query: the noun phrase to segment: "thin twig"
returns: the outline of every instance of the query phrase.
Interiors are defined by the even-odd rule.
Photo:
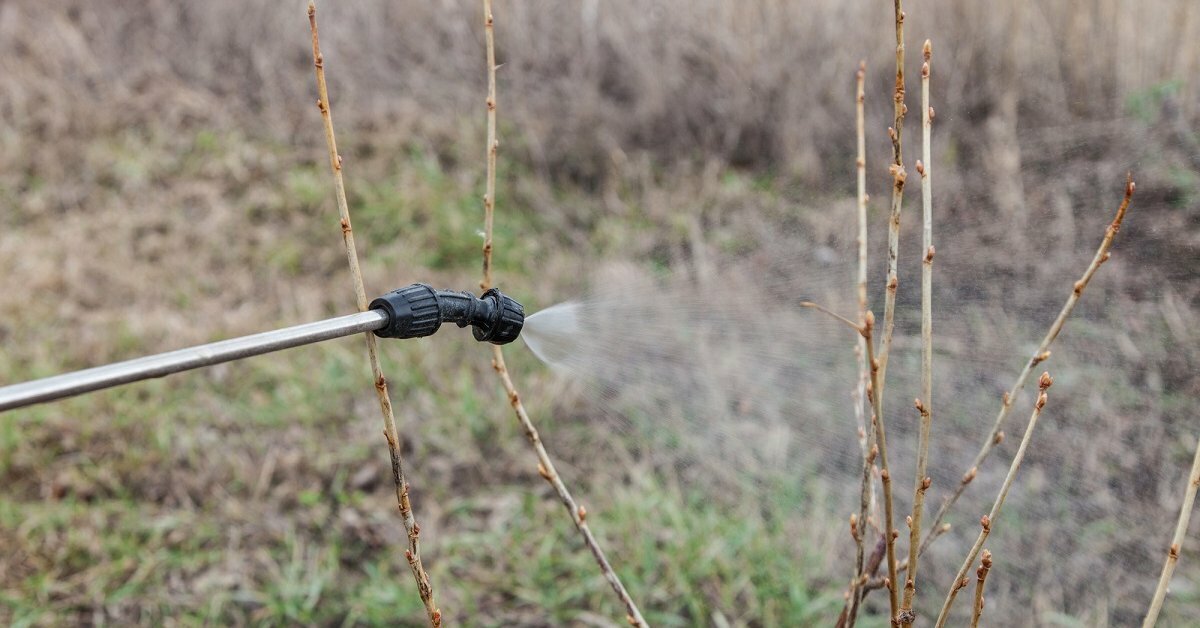
[[[913,607],[919,563],[919,551],[924,501],[925,495],[931,485],[931,480],[927,473],[929,444],[932,419],[932,266],[935,253],[932,236],[931,127],[933,112],[929,102],[931,42],[926,40],[923,47],[924,61],[921,72],[922,114],[922,161],[917,161],[916,170],[921,179],[923,214],[923,247],[921,316],[922,320],[922,358],[921,365],[922,393],[915,405],[921,416],[912,511],[909,521],[909,550],[905,589],[900,615],[901,625],[910,627],[915,618]]]
[[[942,628],[945,624],[958,591],[966,586],[968,582],[966,575],[968,569],[972,566],[1001,512],[1004,502],[1022,462],[1030,441],[1048,397],[1047,392],[1054,380],[1045,372],[1039,377],[1039,395],[1017,451],[1002,485],[989,513],[981,518],[981,531],[954,579],[935,624],[937,628]]]
[[[484,205],[485,222],[482,255],[483,263],[482,268],[483,278],[479,286],[485,291],[492,287],[493,222],[494,216],[496,162],[499,143],[497,138],[496,123],[497,98],[496,89],[496,69],[494,35],[494,19],[491,0],[484,0],[486,53],[487,61],[488,93],[486,102],[487,118],[487,148],[486,161],[487,173],[485,186]]]
[[[1158,584],[1147,614],[1143,623],[1143,628],[1150,628],[1155,625],[1165,599],[1173,572],[1177,564],[1182,547],[1187,531],[1197,491],[1200,486],[1200,439],[1198,439],[1196,450],[1185,490],[1179,517]]]
[[[889,169],[893,179],[888,241],[888,268],[885,299],[883,340],[880,352],[880,381],[885,382],[894,328],[895,307],[898,285],[898,250],[903,192],[907,175],[903,163],[902,140],[904,119],[907,109],[904,102],[905,94],[904,63],[905,53],[903,25],[905,17],[901,0],[894,0],[894,10],[896,41],[896,74],[894,92],[894,124],[888,131],[893,147],[893,161]],[[878,392],[882,396],[882,387]]]
[[[873,406],[872,419],[875,430],[881,468],[880,475],[882,481],[885,515],[884,536],[886,540],[886,551],[888,570],[887,586],[890,598],[891,617],[894,624],[898,614],[897,577],[897,566],[895,552],[895,541],[898,535],[894,525],[894,520],[891,478],[887,450],[885,423],[883,419],[881,397],[878,393],[881,382],[879,361],[875,355],[873,336],[875,321],[873,313],[867,312],[861,332],[866,341],[867,359],[871,373],[871,384],[868,388],[868,397]]]
[[[831,317],[837,321],[847,326],[853,330],[861,334],[863,327],[855,323],[844,316],[840,315],[825,307],[816,303],[808,301],[804,301],[799,304],[802,307],[813,309],[818,311]]]
[[[370,364],[384,424],[384,435],[388,444],[398,507],[407,533],[408,545],[405,555],[417,584],[419,593],[433,627],[441,626],[442,614],[435,601],[431,583],[420,556],[419,547],[420,528],[413,515],[409,493],[409,484],[405,475],[398,434],[386,381],[378,360],[375,336],[370,331],[365,336]],[[312,38],[312,49],[319,97],[318,106],[322,116],[332,172],[334,179],[336,199],[340,216],[340,225],[359,311],[367,311],[368,303],[357,255],[342,175],[342,160],[337,150],[322,56],[319,45],[315,2],[309,2],[308,15]]]
[[[851,584],[849,606],[845,626],[851,627],[855,625],[863,594],[861,585],[864,578],[864,541],[874,486],[871,472],[874,465],[874,428],[865,421],[864,405],[869,372],[866,363],[866,339],[860,334],[857,340],[856,351],[858,374],[855,388],[854,407],[860,434],[860,445],[864,459],[860,493],[860,509],[856,525],[852,531],[856,545],[856,556],[854,576]],[[856,164],[858,236],[858,271],[856,283],[860,321],[865,321],[867,306],[867,272],[868,252],[865,135],[865,60],[860,62],[856,75],[856,135],[857,155]]]
[[[985,548],[982,553],[981,561],[981,565],[977,571],[977,583],[971,624],[971,628],[977,628],[984,608],[984,595],[983,595],[986,579],[992,565],[992,553]]]
[[[525,409],[505,362],[501,347],[497,345],[493,347],[492,366],[498,375],[515,414],[536,454],[538,474],[552,485],[560,500],[564,504],[606,579],[626,609],[628,622],[634,626],[643,627],[648,625],[609,562],[586,521],[587,511],[582,505],[577,504],[562,480],[546,450],[538,432]],[[480,285],[485,290],[492,286],[493,219],[494,215],[496,164],[499,143],[496,137],[496,74],[494,32],[494,17],[491,0],[483,0],[488,81],[487,116],[487,156],[486,191],[484,199],[484,219],[485,229],[483,253],[483,278]]]
[[[923,554],[931,543],[943,533],[942,520],[976,476],[979,468],[994,448],[1004,440],[1003,426],[1012,409],[1015,399],[1022,391],[1028,377],[1037,365],[1047,360],[1051,355],[1049,349],[1059,334],[1082,294],[1101,265],[1110,258],[1109,250],[1126,214],[1136,187],[1131,175],[1127,175],[1124,197],[1091,262],[1080,279],[1073,284],[1072,291],[1044,337],[1016,379],[1012,387],[1002,395],[1001,405],[992,428],[976,456],[953,493],[945,499],[935,515],[928,535],[922,543],[919,554]]]

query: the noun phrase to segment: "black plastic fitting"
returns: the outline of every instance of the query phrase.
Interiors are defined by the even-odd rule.
[[[414,338],[432,335],[439,329],[442,322],[452,322],[461,327],[472,326],[474,339],[499,345],[510,343],[518,337],[524,322],[524,310],[520,303],[493,288],[478,297],[468,292],[437,290],[426,284],[417,283],[388,293],[372,301],[369,308],[386,312],[389,318],[387,325],[373,332],[382,338]]]

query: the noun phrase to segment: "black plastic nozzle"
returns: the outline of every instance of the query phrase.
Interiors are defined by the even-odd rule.
[[[472,326],[475,340],[500,345],[510,343],[518,337],[525,321],[522,304],[492,288],[479,297],[467,292],[436,290],[426,284],[417,283],[388,293],[371,302],[369,308],[384,311],[389,317],[388,324],[374,332],[377,336],[387,338],[414,338],[432,335],[439,329],[442,322],[452,322],[461,327]]]

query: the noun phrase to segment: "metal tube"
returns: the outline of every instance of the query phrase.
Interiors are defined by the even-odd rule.
[[[0,387],[0,412],[138,381],[254,356],[382,328],[388,324],[389,315],[377,309],[364,312],[163,353],[4,387]]]

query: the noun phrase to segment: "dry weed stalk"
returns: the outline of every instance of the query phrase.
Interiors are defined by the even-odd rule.
[[[368,355],[381,412],[384,420],[384,434],[389,450],[398,507],[407,533],[408,543],[405,556],[416,581],[419,593],[433,627],[441,626],[442,614],[435,601],[431,583],[420,556],[419,547],[420,527],[413,514],[394,415],[385,377],[380,367],[374,334],[368,331],[365,335]],[[368,304],[354,240],[342,174],[342,160],[337,151],[322,57],[319,44],[315,2],[310,1],[307,12],[311,29],[313,57],[319,97],[318,107],[321,112],[335,187],[336,199],[340,216],[340,225],[359,311],[367,311]]]
[[[909,521],[909,549],[905,589],[900,614],[900,625],[910,626],[915,618],[912,608],[915,595],[915,586],[919,564],[918,557],[925,494],[932,483],[927,474],[929,444],[932,415],[932,267],[935,251],[932,239],[931,133],[933,110],[929,103],[931,41],[926,39],[923,48],[924,61],[921,72],[922,114],[922,160],[916,161],[916,169],[921,179],[923,214],[923,245],[921,318],[922,324],[921,397],[916,400],[915,405],[920,414],[920,425],[912,511]]]
[[[1197,491],[1200,486],[1200,439],[1198,439],[1192,465],[1185,488],[1183,501],[1171,544],[1168,549],[1168,554],[1150,606],[1143,623],[1143,628],[1150,628],[1155,625],[1165,599],[1173,572],[1178,561],[1184,539],[1186,535]]]
[[[885,299],[883,340],[880,352],[880,381],[885,381],[893,334],[896,297],[898,286],[898,250],[903,192],[907,175],[903,165],[902,139],[904,118],[908,108],[904,104],[905,90],[904,67],[905,52],[903,27],[905,16],[902,6],[902,0],[894,0],[894,8],[896,43],[896,73],[894,93],[894,124],[888,131],[893,147],[893,162],[888,170],[893,178],[888,243],[888,268]],[[881,387],[878,391],[882,397],[883,391]]]
[[[1003,426],[1012,409],[1014,401],[1023,389],[1029,375],[1036,366],[1051,357],[1049,348],[1058,336],[1081,296],[1100,266],[1110,258],[1109,250],[1120,228],[1136,187],[1130,173],[1127,177],[1123,199],[1092,260],[1080,279],[1073,284],[1072,291],[1047,333],[1025,365],[1011,388],[1002,395],[1002,403],[991,430],[973,461],[953,493],[945,499],[934,517],[930,532],[921,544],[919,555],[948,528],[940,525],[946,514],[976,476],[980,465],[985,461],[993,449],[1004,440]]]
[[[978,556],[980,551],[1000,513],[1007,495],[1018,472],[1037,424],[1048,398],[1048,390],[1054,382],[1048,372],[1044,372],[1039,379],[1039,394],[1020,444],[999,492],[988,514],[981,518],[981,531],[954,579],[937,619],[936,627],[941,628],[945,625],[951,608],[959,590],[967,586],[968,580],[966,574]]]
[[[985,548],[982,553],[981,564],[977,572],[977,580],[971,624],[971,628],[977,628],[981,617],[984,606],[984,597],[983,595],[986,579],[992,565],[992,553]]]
[[[505,362],[501,347],[497,344],[493,349],[492,365],[499,377],[513,410],[537,456],[539,475],[551,484],[559,498],[566,508],[606,579],[626,609],[628,622],[634,626],[643,627],[647,625],[639,610],[612,567],[586,521],[587,511],[582,505],[578,505],[563,482],[546,450],[537,430],[525,409]],[[496,136],[496,73],[494,31],[494,17],[491,0],[483,0],[488,81],[487,114],[487,157],[486,190],[484,199],[485,227],[483,254],[483,278],[480,285],[485,290],[492,286],[493,219],[494,215],[496,164],[499,143]]]

